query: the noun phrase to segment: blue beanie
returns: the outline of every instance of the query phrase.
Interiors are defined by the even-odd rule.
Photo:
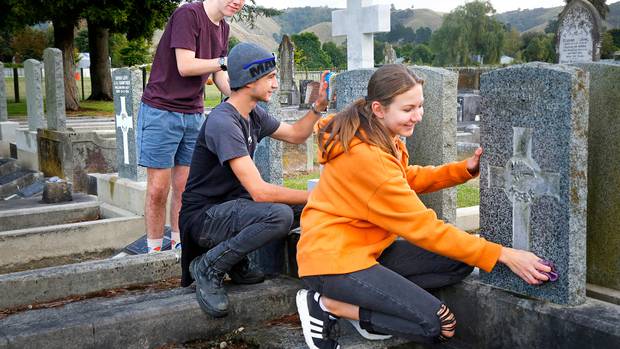
[[[228,72],[230,83],[230,88],[234,89],[242,87],[261,78],[276,69],[276,61],[274,55],[256,44],[243,42],[234,46],[230,52],[228,58]]]

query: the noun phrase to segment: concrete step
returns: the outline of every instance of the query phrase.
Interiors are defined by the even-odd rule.
[[[0,199],[6,198],[18,193],[21,189],[26,187],[38,180],[43,180],[43,173],[27,170],[23,170],[19,169],[19,170],[8,173],[4,175],[0,176]]]
[[[0,230],[5,231],[42,227],[54,225],[88,221],[92,221],[100,218],[100,204],[95,196],[80,196],[70,202],[55,204],[44,204],[40,203],[40,199],[35,198],[27,200],[19,200],[20,202],[6,202],[0,205]]]
[[[0,309],[15,308],[22,306],[54,301],[69,297],[82,296],[101,291],[122,287],[153,283],[181,275],[180,262],[180,253],[176,251],[166,251],[161,253],[130,256],[116,259],[107,259],[32,270],[0,275]]]
[[[19,167],[16,160],[15,159],[5,158],[0,158],[0,176],[3,176],[19,170]]]
[[[182,343],[199,339],[213,338],[232,331],[240,327],[248,327],[266,320],[278,318],[295,311],[295,293],[301,286],[299,280],[285,278],[270,279],[261,284],[249,286],[227,286],[231,303],[231,312],[226,318],[214,319],[202,312],[196,300],[194,288],[179,288],[162,291],[141,292],[108,299],[97,298],[73,303],[57,308],[36,310],[10,315],[0,320],[0,349],[19,348],[153,348],[172,343]]]

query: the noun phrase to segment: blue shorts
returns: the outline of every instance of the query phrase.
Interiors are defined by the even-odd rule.
[[[157,109],[141,102],[137,123],[137,153],[138,165],[150,168],[171,168],[177,165],[189,166],[190,164],[196,140],[205,118],[203,113],[186,114]]]

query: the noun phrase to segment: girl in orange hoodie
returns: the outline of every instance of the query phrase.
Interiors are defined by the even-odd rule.
[[[469,159],[436,167],[408,166],[408,153],[400,138],[412,135],[415,124],[423,120],[423,81],[403,65],[385,65],[377,70],[369,81],[367,97],[357,100],[344,111],[319,123],[319,141],[320,161],[324,166],[318,186],[312,192],[301,218],[302,232],[297,254],[300,276],[309,289],[297,292],[297,305],[306,342],[310,348],[339,348],[333,329],[339,317],[348,319],[363,336],[369,339],[385,339],[397,334],[420,342],[445,340],[453,336],[456,324],[455,316],[446,305],[426,291],[458,282],[471,273],[473,265],[490,272],[497,262],[504,263],[528,284],[539,284],[549,278],[541,272],[549,272],[550,268],[540,262],[540,258],[530,252],[504,247],[467,233],[438,219],[434,211],[425,207],[416,194],[436,191],[462,183],[478,174],[481,148]]]

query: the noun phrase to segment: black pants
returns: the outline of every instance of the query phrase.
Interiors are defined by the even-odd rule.
[[[420,248],[404,240],[397,240],[383,252],[379,259],[379,264],[367,269],[347,274],[311,276],[302,278],[308,287],[324,296],[360,307],[360,324],[369,324],[374,331],[408,338],[420,342],[432,342],[440,333],[441,324],[437,314],[442,302],[426,291],[458,282],[471,273],[473,268],[463,263],[455,261]]]
[[[289,233],[291,229],[299,226],[299,217],[304,206],[298,205],[289,206],[285,204],[275,203],[261,203],[242,198],[225,202],[211,207],[205,212],[202,229],[192,229],[192,238],[199,246],[209,249],[224,241],[228,240],[228,246],[233,250],[242,254],[247,254],[260,248],[252,257],[266,274],[281,274],[284,263],[284,239]]]

